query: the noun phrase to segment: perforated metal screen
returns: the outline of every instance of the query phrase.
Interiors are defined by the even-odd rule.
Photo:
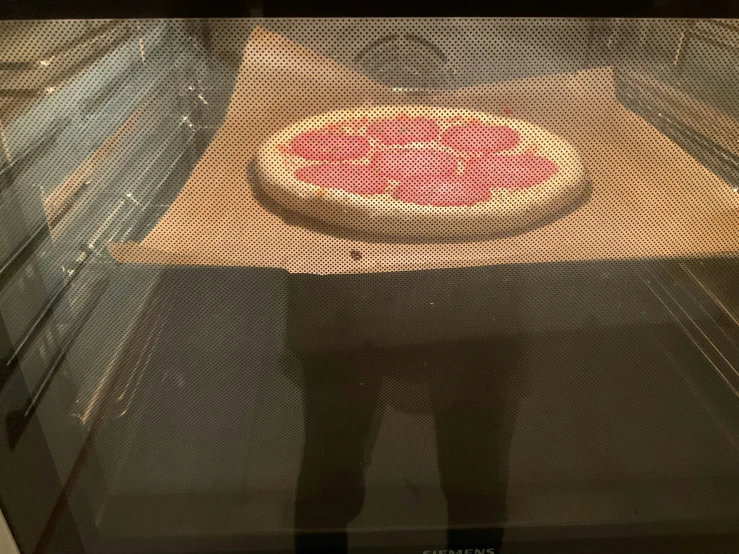
[[[739,209],[739,23],[727,20],[466,19],[231,19],[0,22],[0,416],[0,502],[20,552],[486,552],[734,552],[739,528],[739,411],[737,262]]]

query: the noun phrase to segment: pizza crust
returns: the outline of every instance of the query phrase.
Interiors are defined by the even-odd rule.
[[[586,171],[577,150],[564,139],[528,122],[471,110],[423,106],[394,106],[337,110],[301,121],[270,136],[257,153],[256,168],[262,189],[273,199],[287,208],[331,224],[368,233],[396,237],[439,239],[503,234],[531,227],[564,211],[584,196],[587,190]],[[402,113],[415,117],[422,116],[435,119],[443,129],[442,120],[459,116],[465,119],[476,118],[485,124],[509,126],[520,133],[520,141],[516,148],[505,153],[519,153],[533,146],[537,146],[537,152],[555,162],[558,167],[558,173],[544,183],[521,189],[493,189],[490,200],[470,206],[441,207],[412,204],[396,200],[389,194],[365,196],[335,189],[323,188],[300,181],[293,175],[297,165],[278,149],[279,145],[287,144],[300,133],[342,121],[365,118],[371,120],[396,116]]]

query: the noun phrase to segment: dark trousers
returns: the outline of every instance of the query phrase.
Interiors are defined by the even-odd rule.
[[[431,344],[375,351],[360,349],[340,353],[300,356],[304,366],[304,406],[305,448],[298,484],[295,519],[297,552],[345,552],[347,547],[346,527],[361,511],[365,494],[364,469],[367,451],[372,448],[372,425],[383,375],[427,380],[429,386],[437,439],[441,483],[448,507],[448,548],[494,548],[498,553],[507,516],[506,505],[509,448],[515,420],[516,396],[510,389],[515,366],[515,348],[509,340],[491,339],[466,342]],[[398,444],[397,449],[412,449],[414,444]]]

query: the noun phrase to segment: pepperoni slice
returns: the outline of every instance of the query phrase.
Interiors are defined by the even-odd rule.
[[[452,175],[456,173],[457,165],[457,158],[451,154],[439,150],[427,149],[390,149],[377,152],[371,157],[371,164],[376,170],[390,178],[400,179],[411,176],[437,176]]]
[[[434,140],[439,136],[440,129],[435,121],[421,117],[413,118],[402,115],[394,119],[379,120],[369,125],[367,129],[367,134],[372,137],[387,145],[406,145],[415,142],[426,142]]]
[[[493,126],[469,123],[450,127],[441,136],[441,143],[461,152],[479,154],[500,152],[514,148],[519,142],[519,133],[508,126]]]
[[[489,188],[480,187],[474,182],[460,176],[455,175],[450,177],[414,177],[400,183],[393,191],[392,196],[399,200],[422,205],[443,206],[470,206],[487,200],[492,196]]]
[[[315,164],[298,168],[295,172],[295,177],[300,180],[323,188],[338,189],[362,195],[370,195],[383,193],[387,186],[387,179],[366,165],[348,164]]]
[[[546,181],[558,172],[558,167],[554,162],[546,158],[529,153],[515,155],[489,155],[470,162],[465,172],[465,177],[482,187],[507,188],[527,188]]]
[[[297,136],[293,139],[290,145],[291,152],[307,160],[324,161],[342,161],[358,159],[363,157],[370,151],[370,145],[368,139],[362,136],[316,131],[308,131]]]

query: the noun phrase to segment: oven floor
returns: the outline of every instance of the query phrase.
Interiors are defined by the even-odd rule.
[[[161,283],[169,292],[155,319],[163,324],[138,390],[125,416],[98,429],[91,448],[104,474],[106,490],[100,529],[105,538],[147,540],[190,538],[226,539],[233,536],[268,536],[268,546],[290,548],[297,476],[300,470],[304,433],[299,361],[285,354],[284,274],[273,273],[271,284],[245,269],[182,269],[167,274]],[[625,523],[648,527],[662,523],[694,524],[734,519],[739,511],[739,448],[718,404],[731,400],[711,396],[694,377],[705,371],[707,384],[712,372],[674,326],[656,324],[568,330],[520,337],[523,347],[518,364],[528,375],[525,396],[521,396],[510,457],[508,538],[531,538],[537,529],[546,536],[568,537],[574,526]],[[383,377],[377,416],[375,445],[366,467],[366,497],[361,513],[350,525],[350,544],[357,546],[389,545],[386,534],[395,529],[426,530],[425,540],[443,545],[447,508],[440,485],[433,417],[429,406],[427,385]]]

